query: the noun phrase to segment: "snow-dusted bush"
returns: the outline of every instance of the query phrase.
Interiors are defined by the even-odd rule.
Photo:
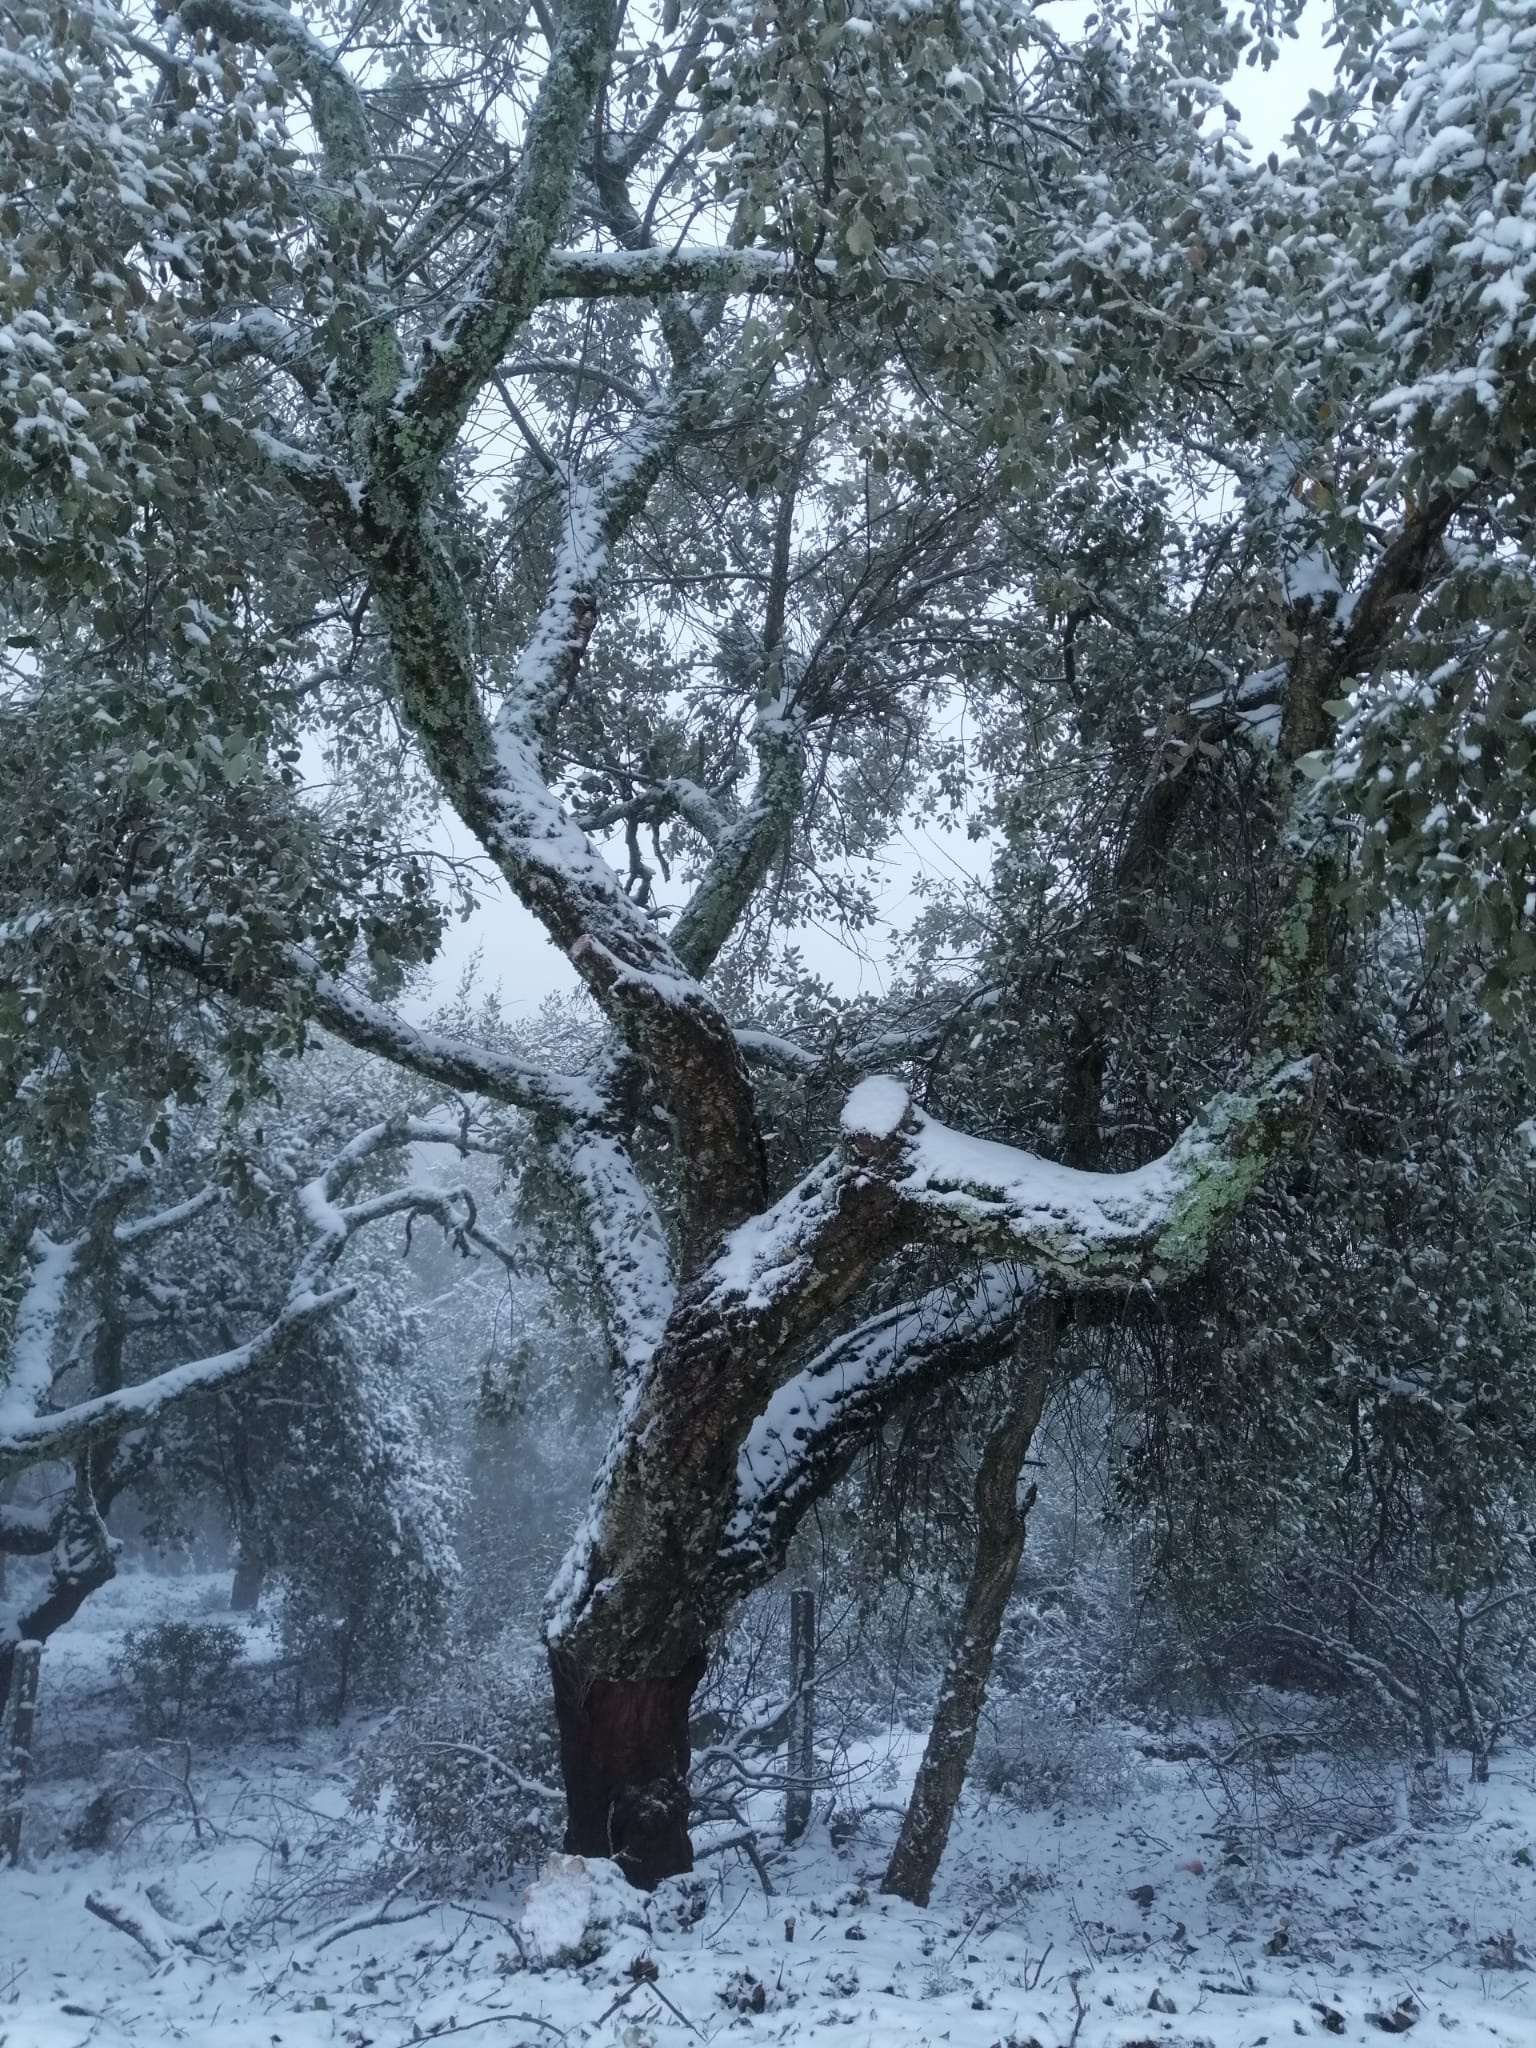
[[[242,1631],[227,1624],[166,1620],[145,1628],[128,1630],[112,1667],[131,1699],[137,1720],[150,1735],[180,1734],[196,1717],[229,1712],[234,1706],[234,1683],[243,1648]]]
[[[399,1260],[389,1247],[377,1241],[362,1248],[359,1264],[372,1284],[335,1327],[316,1333],[292,1373],[296,1401],[273,1448],[265,1501],[276,1578],[280,1587],[278,1634],[294,1678],[298,1711],[340,1715],[353,1705],[396,1701],[440,1656],[460,1575],[452,1532],[458,1504],[458,1481],[442,1441],[447,1429],[441,1403],[413,1381],[414,1339],[397,1291]]]
[[[1012,1696],[1000,1699],[984,1716],[973,1758],[972,1777],[977,1789],[1008,1800],[1029,1811],[1066,1807],[1089,1811],[1107,1811],[1132,1794],[1136,1784],[1136,1759],[1123,1725],[1059,1715]]]
[[[530,1663],[509,1656],[455,1665],[435,1687],[392,1718],[365,1750],[352,1797],[360,1808],[386,1807],[388,1828],[402,1856],[444,1885],[485,1881],[537,1863],[559,1847],[563,1810],[556,1729],[545,1675]]]

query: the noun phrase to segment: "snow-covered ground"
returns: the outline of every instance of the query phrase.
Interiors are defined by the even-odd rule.
[[[0,2048],[114,2048],[185,2041],[213,2048],[366,2048],[473,2034],[492,2048],[569,2042],[640,2048],[704,2039],[1014,2048],[1255,2048],[1308,2034],[1369,2041],[1384,2031],[1536,2045],[1536,1753],[1497,1757],[1488,1786],[1468,1787],[1461,1764],[1432,1801],[1385,1772],[1347,1787],[1301,1756],[1273,1776],[1183,1753],[1216,1731],[1099,1731],[1116,1749],[1112,1806],[1025,1813],[996,1799],[967,1804],[930,1911],[882,1898],[877,1884],[896,1821],[908,1742],[867,1754],[852,1832],[847,1802],[791,1852],[776,1846],[769,1810],[761,1834],[773,1895],[737,1850],[705,1857],[698,1874],[643,1900],[596,1869],[558,1859],[537,1886],[443,1899],[374,1882],[371,1824],[348,1809],[347,1732],[245,1742],[217,1760],[168,1744],[120,1768],[160,1773],[138,1799],[139,1819],[121,1846],[95,1854],[63,1847],[63,1821],[103,1779],[99,1755],[37,1787],[30,1865],[0,1875]],[[166,1584],[126,1578],[48,1652],[46,1711],[76,1721],[109,1681],[108,1661],[125,1625],[145,1618]],[[87,1909],[87,1896],[138,1924],[165,1961]],[[199,1605],[195,1583],[170,1588],[179,1614]],[[1300,1833],[1273,1835],[1276,1795]],[[1373,1796],[1381,1801],[1381,1828],[1358,1839]]]

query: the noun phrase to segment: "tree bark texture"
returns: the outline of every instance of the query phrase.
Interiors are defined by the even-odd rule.
[[[551,1667],[568,1814],[565,1847],[572,1854],[613,1858],[633,1884],[649,1891],[666,1877],[691,1871],[693,1862],[689,1828],[690,1706],[705,1666],[702,1657],[666,1674],[616,1678],[587,1674],[571,1659],[553,1650]]]
[[[16,1618],[16,1634],[0,1640],[0,1703],[8,1697],[20,1644],[29,1641],[45,1643],[56,1630],[70,1622],[87,1599],[115,1576],[115,1555],[104,1528],[82,1515],[72,1514],[56,1548],[53,1571],[38,1596]]]
[[[957,1632],[924,1754],[881,1889],[925,1906],[945,1849],[973,1750],[1000,1629],[1018,1572],[1033,1493],[1019,1501],[1018,1478],[1036,1430],[1065,1313],[1059,1299],[1045,1297],[1022,1346],[1007,1410],[987,1440],[975,1480],[976,1548]]]

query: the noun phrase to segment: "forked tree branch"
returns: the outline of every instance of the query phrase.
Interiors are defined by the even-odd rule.
[[[477,398],[539,301],[548,254],[569,213],[573,177],[601,83],[610,60],[619,13],[610,0],[567,0],[529,118],[515,187],[481,259],[454,307],[423,347],[417,372],[387,397],[378,417],[373,486],[417,512]]]

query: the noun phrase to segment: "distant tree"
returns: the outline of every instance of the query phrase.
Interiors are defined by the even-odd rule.
[[[401,1115],[362,1123],[368,1092],[333,1086],[330,1102],[307,1118],[278,1118],[261,1153],[221,1157],[215,1116],[173,1113],[138,1151],[113,1153],[124,1120],[107,1116],[94,1155],[0,1188],[26,1274],[8,1329],[4,1469],[16,1480],[0,1513],[0,1554],[48,1559],[42,1579],[21,1579],[0,1614],[0,1694],[18,1641],[47,1641],[114,1572],[120,1544],[110,1527],[113,1507],[130,1499],[151,1524],[210,1504],[221,1507],[283,1583],[286,1626],[308,1646],[315,1684],[332,1702],[407,1666],[442,1626],[455,1575],[451,1536],[454,1485],[446,1462],[425,1447],[421,1378],[410,1370],[397,1258],[377,1244],[352,1250],[345,1279],[336,1269],[360,1230],[394,1217],[434,1219],[464,1244],[491,1243],[466,1195],[421,1178],[344,1201],[347,1183],[413,1145],[468,1144],[468,1132]],[[246,1179],[244,1199],[229,1177],[238,1164]]]

